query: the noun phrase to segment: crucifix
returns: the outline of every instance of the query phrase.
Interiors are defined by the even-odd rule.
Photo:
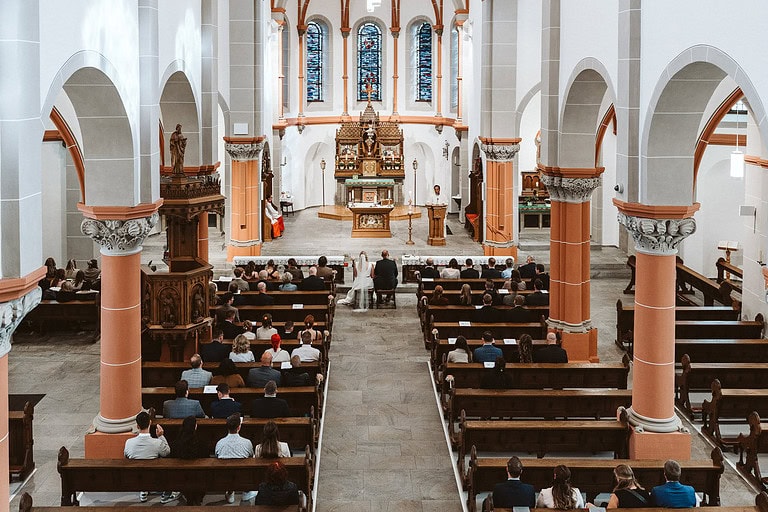
[[[365,81],[366,86],[365,91],[367,95],[368,101],[368,105],[372,104],[371,103],[371,96],[374,90],[372,85],[373,81],[373,78],[369,76]]]

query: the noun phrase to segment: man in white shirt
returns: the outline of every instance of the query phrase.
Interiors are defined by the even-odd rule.
[[[136,422],[139,432],[135,437],[127,439],[124,448],[124,454],[126,458],[131,459],[149,460],[170,455],[170,448],[164,436],[164,432],[161,425],[156,425],[156,432],[157,438],[151,437],[150,430],[151,419],[147,412],[143,411],[136,416]],[[174,499],[178,498],[179,493],[170,493],[164,492],[161,498],[161,502],[166,503]],[[143,491],[139,493],[139,498],[142,503],[148,501],[148,491]]]
[[[300,346],[291,352],[291,358],[298,355],[302,363],[318,361],[320,360],[321,354],[319,350],[311,346],[312,336],[310,332],[304,331],[301,336],[301,342]]]
[[[433,189],[433,193],[430,197],[429,203],[436,205],[440,205],[444,204],[441,195],[441,189],[440,185],[435,184]]]
[[[253,445],[250,440],[239,435],[241,424],[241,416],[235,413],[229,416],[226,422],[228,431],[228,435],[218,441],[215,448],[215,454],[218,459],[241,459],[253,457],[254,453]],[[234,491],[226,491],[225,496],[228,503],[234,503]],[[253,499],[254,495],[250,495],[250,493],[243,493],[243,500]]]

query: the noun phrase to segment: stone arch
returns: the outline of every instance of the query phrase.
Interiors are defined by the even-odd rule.
[[[434,149],[429,144],[422,142],[416,142],[406,150],[406,154],[410,155],[406,161],[406,174],[403,186],[403,193],[404,197],[408,197],[408,191],[413,191],[414,199],[414,204],[425,204],[432,191],[435,184],[440,184],[443,191],[450,191],[452,186],[448,183],[440,183],[436,181],[439,177],[436,174],[436,160]],[[415,158],[418,162],[418,169],[414,171],[412,163]],[[412,190],[415,184],[415,190]]]
[[[187,139],[187,145],[185,155],[185,167],[199,166],[201,162],[201,138],[200,134],[201,116],[194,88],[189,77],[183,69],[183,62],[178,60],[170,64],[164,74],[161,83],[161,94],[159,104],[161,121],[163,129],[162,137],[163,145],[160,149],[161,153],[168,155],[168,146],[170,138],[177,124],[181,124],[183,132]],[[169,167],[170,161],[167,157],[165,166]]]
[[[326,142],[319,141],[312,144],[308,149],[305,155],[304,160],[303,178],[304,188],[303,193],[305,202],[304,208],[323,204],[323,188],[324,186],[325,205],[333,205],[336,191],[334,173],[334,166],[335,156],[334,147]],[[326,162],[326,168],[324,174],[321,170],[320,164],[324,158]]]
[[[726,76],[730,77],[742,91],[748,102],[762,141],[768,140],[768,123],[764,106],[754,85],[738,62],[724,52],[712,46],[698,45],[686,50],[676,57],[662,73],[649,102],[640,140],[641,156],[639,202],[651,205],[691,205],[695,200],[695,182],[694,165],[696,145],[700,134],[700,126],[708,103],[719,85]]]
[[[602,119],[601,106],[607,93],[613,102],[615,93],[606,68],[599,60],[590,57],[582,60],[575,67],[569,79],[562,111],[560,117],[560,152],[558,161],[561,167],[578,168],[595,168],[595,150],[598,128]]]

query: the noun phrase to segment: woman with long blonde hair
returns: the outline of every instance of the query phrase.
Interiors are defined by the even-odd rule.
[[[240,333],[233,341],[233,347],[229,357],[233,362],[255,362],[255,358],[252,351],[250,349],[250,343],[247,337]]]

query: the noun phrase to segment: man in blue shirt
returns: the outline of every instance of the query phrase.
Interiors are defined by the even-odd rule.
[[[502,350],[494,346],[494,338],[490,331],[485,331],[482,336],[484,344],[473,351],[473,361],[482,363],[487,362],[495,362],[497,357],[503,356]]]
[[[667,460],[664,465],[664,474],[666,483],[660,486],[654,487],[651,492],[651,498],[655,505],[659,507],[672,508],[689,508],[699,506],[700,501],[692,486],[684,485],[679,482],[681,474],[681,466],[676,460]]]

